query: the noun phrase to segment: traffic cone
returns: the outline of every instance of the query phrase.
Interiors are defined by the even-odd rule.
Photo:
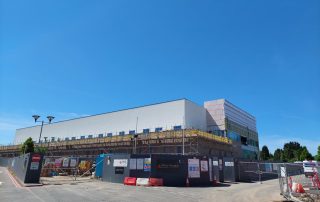
[[[190,186],[188,177],[186,180],[186,187],[189,187]]]
[[[302,185],[303,184],[298,183],[297,186],[297,193],[305,193],[305,191]]]

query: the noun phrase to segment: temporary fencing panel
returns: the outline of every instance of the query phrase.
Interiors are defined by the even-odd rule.
[[[179,155],[152,155],[152,166],[151,177],[154,178],[159,178],[163,179],[163,185],[166,186],[185,186],[188,173],[187,172],[187,159],[185,156]]]
[[[103,163],[105,159],[107,156],[111,156],[111,154],[101,154],[96,158],[95,163],[96,163],[95,174],[96,177],[101,178],[103,173]]]
[[[217,157],[199,156],[191,156],[162,154],[144,155],[134,154],[130,155],[122,154],[113,154],[112,156],[108,156],[104,159],[102,176],[102,180],[110,182],[124,182],[125,177],[146,178],[156,178],[158,185],[158,181],[165,186],[185,186],[188,184],[191,186],[209,186],[213,185],[213,182],[217,180],[220,175],[218,173],[218,167],[216,163],[218,161]]]
[[[129,161],[130,177],[145,178],[149,178],[150,176],[151,171],[152,167],[151,166],[153,162],[153,160],[151,157],[151,155],[144,155],[136,154],[132,154]]]
[[[280,188],[280,191],[283,196],[289,200],[296,201],[320,201],[320,186],[319,173],[315,171],[311,176],[306,176],[304,172],[302,164],[294,164],[285,163],[281,164],[278,164],[278,172]]]
[[[130,164],[129,166],[130,155],[128,154],[115,154],[111,156],[107,156],[104,161],[103,168],[102,180],[105,181],[119,183],[123,183],[126,176],[127,178],[129,175],[130,169],[129,171]]]
[[[271,179],[276,179],[278,175],[277,167],[278,163],[262,162],[251,162],[239,161],[237,164],[237,170],[238,180],[241,181],[246,182],[259,181],[263,181]]]
[[[218,182],[220,178],[219,175],[219,164],[218,157],[211,157],[212,159],[212,163],[213,171],[212,169],[213,173],[213,178],[214,182]]]
[[[210,182],[209,168],[209,164],[208,162],[209,158],[206,156],[191,156],[191,159],[197,160],[198,158],[199,162],[199,170],[200,176],[199,178],[195,177],[193,178],[189,178],[190,186],[207,186],[212,185],[212,182]]]
[[[224,182],[224,170],[223,172],[224,168],[223,164],[223,160],[220,156],[218,159],[219,176],[219,180],[220,182]]]
[[[234,159],[230,157],[224,157],[223,160],[223,169],[224,181],[234,182],[236,181],[235,178],[235,168]]]
[[[30,153],[19,156],[20,157],[15,157],[9,160],[9,164],[8,165],[9,169],[13,171],[16,176],[18,177],[21,182],[26,183],[39,183],[40,176],[42,165],[43,156],[39,154],[33,153]]]

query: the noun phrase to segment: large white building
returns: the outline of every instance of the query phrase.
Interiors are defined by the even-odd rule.
[[[41,141],[50,141],[69,140],[121,135],[154,132],[168,130],[191,129],[198,129],[204,131],[211,132],[218,135],[228,136],[235,141],[239,141],[244,145],[250,145],[256,148],[258,147],[258,138],[255,117],[232,104],[224,99],[209,101],[205,102],[203,107],[187,99],[180,99],[172,101],[154,104],[90,116],[67,120],[44,125],[42,132]],[[28,137],[32,137],[33,140],[38,141],[41,128],[39,125],[25,128],[17,129],[14,142],[16,144],[20,144],[25,141]]]
[[[110,136],[142,133],[183,128],[192,128],[206,131],[206,110],[202,107],[186,99],[182,99],[173,101],[122,110],[85,117],[46,124],[43,127],[41,139],[43,141],[46,139],[50,141],[55,140],[75,139],[88,138],[100,136]],[[17,128],[14,143],[19,144],[25,141],[28,137],[32,137],[32,139],[38,141],[41,128],[41,126],[34,126],[30,127],[18,129]]]

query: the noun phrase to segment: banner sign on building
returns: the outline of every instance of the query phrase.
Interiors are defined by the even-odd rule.
[[[42,157],[38,154],[33,154],[32,157],[32,162],[39,162],[41,158]]]
[[[137,168],[137,159],[130,159],[129,166],[130,164],[130,170],[136,170]]]
[[[77,161],[77,159],[75,158],[71,158],[70,161],[70,167],[76,167]]]
[[[39,164],[41,157],[39,154],[33,154],[31,158],[30,170],[38,170],[39,168]]]
[[[63,161],[62,166],[65,167],[69,167],[69,158],[64,158]]]
[[[39,168],[39,162],[31,162],[30,166],[30,170],[38,170]]]
[[[144,159],[137,159],[137,170],[143,170],[144,168]]]
[[[206,160],[201,160],[200,162],[201,168],[201,172],[208,172],[208,161]]]
[[[188,177],[191,178],[200,178],[200,172],[199,159],[188,159]]]
[[[218,161],[213,161],[212,164],[213,162],[213,166],[218,166],[219,165]]]
[[[225,162],[225,166],[228,167],[233,167],[234,166],[234,162]]]
[[[59,168],[60,166],[61,168],[62,160],[61,158],[60,158],[56,159],[55,160],[55,167]]]
[[[128,159],[114,159],[113,166],[116,167],[127,167],[128,161]]]
[[[175,172],[179,171],[180,167],[180,163],[179,160],[173,159],[159,159],[157,160],[156,169],[161,170],[168,170],[166,171],[170,170],[170,172]]]
[[[144,171],[148,172],[151,171],[151,158],[145,158],[144,161]]]
[[[124,174],[124,167],[115,167],[115,174]]]

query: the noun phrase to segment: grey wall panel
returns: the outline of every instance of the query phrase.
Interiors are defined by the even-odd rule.
[[[223,157],[223,167],[224,181],[234,182],[236,181],[235,172],[235,166],[234,159],[230,157]]]
[[[105,159],[103,167],[102,180],[104,181],[116,183],[123,183],[125,177],[129,176],[129,163],[130,155],[128,154],[115,154],[113,155],[105,158]],[[120,166],[115,166],[115,160],[119,160],[120,159],[127,159],[128,164],[124,167]]]
[[[42,163],[43,157],[42,155],[32,153],[28,153],[20,156],[9,159],[8,165],[9,169],[13,171],[16,176],[24,183],[39,183],[40,175],[42,167]]]

